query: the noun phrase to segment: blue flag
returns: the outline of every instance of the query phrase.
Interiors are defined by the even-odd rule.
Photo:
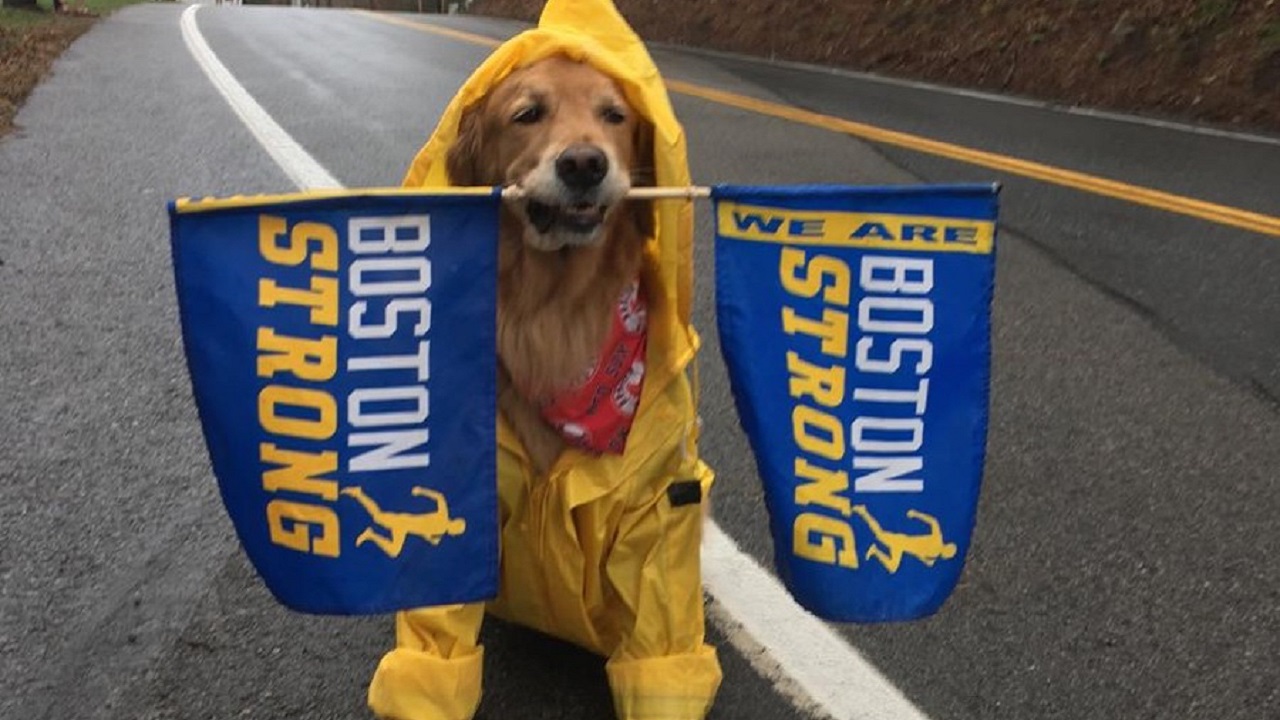
[[[170,205],[172,246],[185,349],[204,434],[224,503],[249,558],[277,600],[298,611],[332,614],[364,614],[488,599],[497,593],[498,548],[495,452],[495,299],[498,198],[496,192],[436,194],[392,192],[340,193],[179,202]]]
[[[824,619],[853,622],[910,620],[936,612],[957,582],[972,532],[984,460],[989,380],[989,312],[993,286],[996,192],[993,186],[894,188],[749,188],[715,187],[717,312],[719,332],[735,400],[763,479],[779,577],[801,605]]]

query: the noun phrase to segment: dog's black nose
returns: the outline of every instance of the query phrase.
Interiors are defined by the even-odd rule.
[[[577,144],[567,148],[556,158],[556,171],[559,178],[568,188],[579,189],[587,189],[598,185],[605,177],[609,168],[608,159],[598,147],[586,144]]]

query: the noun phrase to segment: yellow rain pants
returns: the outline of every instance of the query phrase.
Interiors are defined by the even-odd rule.
[[[712,483],[712,471],[698,459],[695,387],[687,375],[699,344],[690,319],[692,300],[692,208],[688,201],[657,202],[657,231],[647,246],[644,279],[650,301],[646,380],[624,455],[593,456],[567,449],[544,479],[534,479],[521,444],[501,418],[498,429],[498,465],[502,555],[499,597],[486,608],[496,615],[570,641],[607,657],[607,673],[619,720],[701,720],[708,712],[722,678],[715,650],[705,644],[699,558],[702,503]],[[609,0],[549,0],[537,28],[518,35],[497,48],[461,88],[407,174],[406,187],[448,187],[444,156],[456,137],[461,114],[512,71],[546,57],[560,55],[589,63],[614,78],[635,108],[655,127],[655,176],[659,186],[689,185],[684,135],[672,112],[662,79],[642,43]],[[486,606],[475,604],[401,612],[396,618],[396,648],[383,657],[369,688],[370,707],[381,717],[399,720],[469,720],[481,701],[482,649],[476,641]]]

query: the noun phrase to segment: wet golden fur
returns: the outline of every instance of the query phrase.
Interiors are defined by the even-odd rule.
[[[542,420],[537,404],[572,385],[595,361],[609,329],[615,305],[625,286],[639,277],[645,240],[652,234],[653,216],[650,204],[612,198],[592,241],[544,249],[554,243],[530,224],[523,202],[504,202],[500,226],[497,337],[500,370],[499,408],[523,443],[538,474],[544,474],[565,446],[559,434]],[[532,189],[547,187],[547,166],[568,145],[585,143],[602,148],[610,160],[612,189],[652,183],[652,129],[627,103],[616,83],[590,66],[562,58],[549,58],[514,72],[462,116],[458,140],[447,155],[447,170],[454,185],[515,185]]]

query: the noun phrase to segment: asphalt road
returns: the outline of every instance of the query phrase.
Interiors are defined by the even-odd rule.
[[[838,629],[933,720],[1077,718],[1256,720],[1280,715],[1280,240],[909,151],[872,146],[835,133],[676,94],[674,103],[689,136],[694,176],[700,181],[897,183],[996,179],[1005,184],[994,327],[994,371],[988,464],[977,533],[961,586],[939,615],[918,623]],[[180,350],[163,202],[172,197],[290,190],[290,184],[199,71],[179,36],[180,5],[133,6],[105,20],[73,46],[16,118],[21,129],[0,144],[0,718],[361,718],[367,677],[392,638],[387,619],[342,620],[292,615],[273,604],[240,555],[209,476]],[[314,157],[347,186],[395,184],[450,96],[488,49],[343,12],[209,6],[197,18],[212,48],[245,87]],[[1270,214],[1280,214],[1280,144],[1192,134],[662,47],[654,53],[668,77]],[[599,718],[611,716],[600,660],[521,629],[488,625],[485,718]],[[704,453],[717,470],[716,519],[743,548],[767,564],[770,552],[758,482],[734,415],[713,331],[710,282],[703,281],[697,318],[708,339],[703,376]],[[784,718],[799,713],[713,626],[727,675],[713,718]],[[435,22],[501,38],[517,26],[472,18],[435,18]],[[697,261],[710,268],[709,242]]]

